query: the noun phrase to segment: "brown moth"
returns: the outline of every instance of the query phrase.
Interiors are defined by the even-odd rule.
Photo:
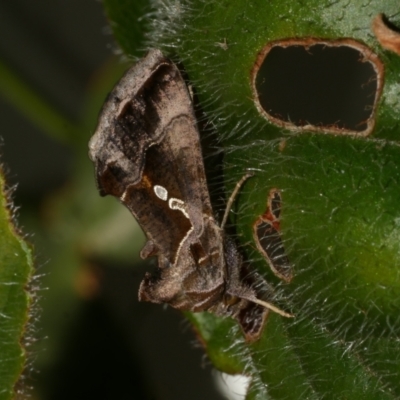
[[[250,274],[233,240],[226,236],[223,229],[227,216],[227,212],[221,227],[214,218],[206,181],[198,130],[190,94],[178,68],[158,50],[152,50],[125,74],[107,98],[100,115],[97,128],[89,144],[90,158],[94,162],[98,187],[101,195],[110,194],[118,198],[129,209],[143,229],[148,240],[141,252],[141,258],[158,256],[158,267],[156,275],[146,274],[139,288],[139,300],[157,303],[166,303],[177,309],[195,312],[208,311],[221,316],[231,316],[239,322],[248,341],[259,338],[269,309],[285,316],[291,316],[273,305],[260,299],[267,290],[266,282],[254,273]],[[227,211],[233,203],[233,196],[228,203]],[[247,176],[237,185],[236,192]]]

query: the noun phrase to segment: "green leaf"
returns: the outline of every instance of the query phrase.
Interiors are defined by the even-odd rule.
[[[149,0],[138,0],[134,1],[130,0],[121,0],[117,1],[111,0],[105,0],[103,1],[106,13],[109,19],[114,35],[125,54],[132,56],[137,56],[143,53],[144,48],[139,46],[143,41],[145,32],[147,27],[147,21],[144,16],[149,10]]]
[[[0,194],[1,198],[0,219],[0,400],[7,400],[15,397],[15,386],[20,378],[26,362],[26,351],[24,343],[24,336],[26,332],[29,314],[29,309],[32,299],[27,287],[33,272],[32,250],[15,227],[12,218],[12,205],[4,188],[5,184],[4,177],[0,174]]]
[[[291,321],[272,314],[269,319],[261,341],[251,345],[245,344],[234,322],[202,314],[189,316],[216,367],[229,372],[244,372],[254,377],[247,399],[337,398],[342,399],[392,399],[400,397],[400,343],[400,321],[398,314],[400,303],[400,92],[400,57],[381,48],[371,30],[372,19],[379,13],[394,17],[392,22],[400,26],[398,1],[337,1],[229,0],[213,1],[193,0],[189,2],[155,1],[151,32],[147,35],[150,46],[159,48],[183,64],[208,119],[215,128],[224,149],[224,174],[227,194],[231,191],[246,169],[253,167],[257,172],[242,191],[235,215],[238,234],[254,266],[274,285],[278,302],[286,303],[296,317]],[[377,54],[385,66],[385,81],[377,112],[375,129],[369,137],[358,137],[306,131],[290,132],[264,119],[255,106],[251,86],[251,72],[259,52],[270,41],[294,37],[316,37],[330,39],[350,38],[364,44]],[[287,253],[294,266],[294,280],[289,284],[283,284],[272,273],[254,246],[252,224],[265,210],[268,193],[273,187],[282,191],[281,233]],[[121,32],[130,25],[126,19],[112,21],[120,29],[116,34],[120,43],[124,43]],[[122,2],[109,0],[116,7]]]

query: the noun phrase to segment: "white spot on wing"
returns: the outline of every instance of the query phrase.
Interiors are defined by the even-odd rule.
[[[174,198],[170,198],[168,202],[169,207],[174,210],[179,210],[184,214],[186,218],[190,219],[185,207],[185,203],[181,200]]]
[[[153,189],[157,197],[164,201],[166,201],[168,197],[168,191],[163,187],[159,185],[155,185]]]

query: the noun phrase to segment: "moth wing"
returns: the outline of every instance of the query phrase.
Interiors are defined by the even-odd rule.
[[[192,229],[199,237],[204,230],[204,214],[212,214],[205,176],[198,131],[193,111],[192,102],[185,83],[177,67],[157,50],[152,50],[147,56],[128,71],[110,94],[101,112],[98,125],[89,145],[90,157],[95,164],[98,187],[102,195],[110,194],[119,198],[132,212],[147,235],[154,245],[154,253],[163,255],[165,263],[173,263],[179,247]]]

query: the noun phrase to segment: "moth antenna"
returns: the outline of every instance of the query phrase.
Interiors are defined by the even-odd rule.
[[[251,297],[251,298],[246,299],[252,302],[260,305],[284,317],[291,318],[295,317],[293,316],[295,315],[286,312],[277,307],[272,304],[268,302],[263,301],[256,298]]]
[[[254,176],[254,172],[247,172],[237,183],[229,199],[226,207],[221,225],[221,229],[223,230],[226,224],[230,210],[237,196],[239,191],[246,180],[251,177]]]

